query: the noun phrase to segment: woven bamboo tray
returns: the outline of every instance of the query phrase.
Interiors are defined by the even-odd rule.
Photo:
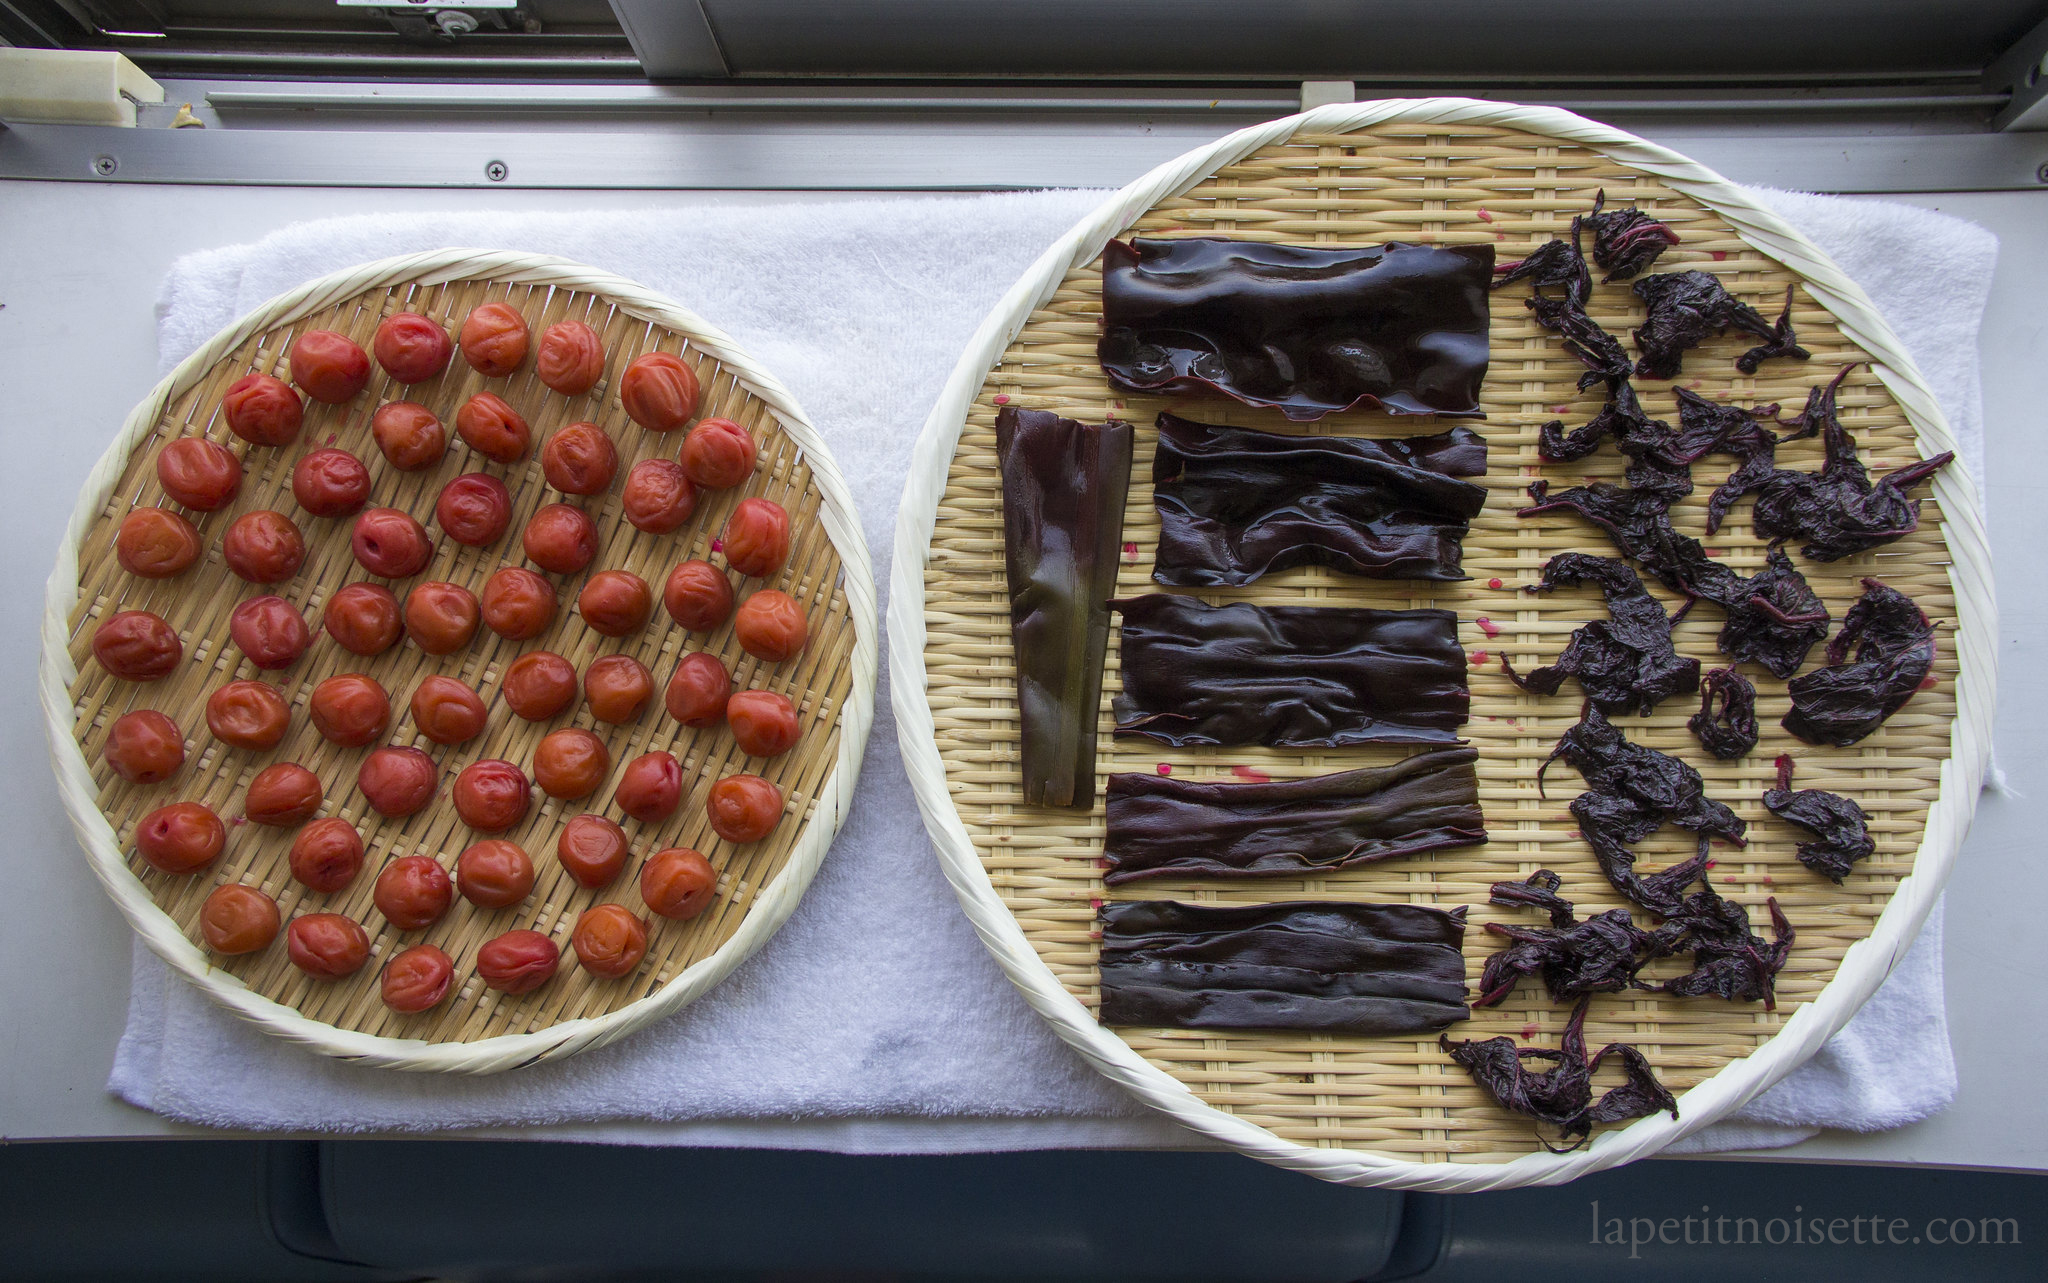
[[[93,869],[150,948],[210,995],[265,1029],[335,1056],[394,1068],[493,1072],[602,1045],[689,1003],[762,945],[793,910],[845,816],[871,720],[879,644],[872,573],[850,495],[823,443],[787,389],[717,329],[666,298],[616,276],[548,256],[445,249],[374,263],[312,282],[264,305],[193,353],[138,406],[85,485],[49,584],[40,682],[60,790]],[[322,604],[341,584],[365,579],[349,551],[350,521],[309,517],[291,500],[290,469],[306,450],[334,444],[362,458],[372,471],[372,504],[406,509],[438,538],[434,560],[416,581],[451,580],[476,591],[501,564],[522,564],[517,534],[537,507],[560,497],[544,485],[538,451],[555,430],[578,419],[599,422],[620,450],[619,479],[606,494],[579,501],[597,523],[603,544],[586,574],[555,580],[562,606],[549,633],[513,644],[482,628],[471,648],[436,659],[405,642],[372,659],[344,652],[318,627]],[[368,388],[343,407],[309,402],[300,441],[279,449],[252,448],[229,433],[217,410],[225,386],[250,370],[286,376],[290,342],[307,328],[336,329],[368,349],[378,321],[398,310],[423,312],[454,333],[474,306],[509,301],[537,335],[558,319],[583,319],[604,337],[608,373],[585,397],[566,398],[541,385],[529,361],[510,378],[485,380],[458,355],[436,380],[402,389],[376,368]],[[426,932],[396,932],[370,904],[376,873],[391,858],[426,853],[446,865],[477,836],[455,819],[444,788],[469,761],[500,757],[525,765],[541,735],[568,724],[596,730],[612,752],[613,774],[590,798],[563,804],[536,790],[528,818],[507,834],[532,856],[539,878],[528,900],[508,910],[483,911],[462,900]],[[795,538],[789,565],[772,583],[803,603],[812,628],[806,652],[786,665],[762,665],[741,651],[728,626],[707,638],[683,633],[661,609],[640,633],[614,641],[585,628],[573,605],[585,576],[603,569],[631,569],[659,592],[670,568],[689,557],[707,558],[733,504],[756,494],[788,508]],[[683,435],[647,432],[624,415],[612,383],[633,357],[657,349],[680,355],[700,376],[701,415],[734,418],[760,443],[756,475],[734,491],[702,491],[692,521],[669,536],[641,533],[622,520],[617,491],[634,461],[675,454]],[[162,501],[153,466],[161,442],[201,433],[245,457],[242,493],[224,510],[193,515],[210,547],[184,575],[152,583],[123,572],[111,539],[130,507]],[[420,745],[436,759],[444,789],[437,803],[402,821],[377,816],[354,784],[365,749],[340,749],[320,739],[303,707],[314,685],[337,672],[367,672],[390,692],[394,714],[387,742]],[[292,668],[263,675],[293,703],[292,730],[273,752],[254,754],[217,742],[205,728],[204,700],[225,681],[258,674],[228,638],[228,615],[239,600],[273,591],[305,610],[316,640]],[[222,959],[197,944],[197,910],[223,882],[246,882],[277,898],[284,913],[341,912],[364,924],[373,939],[371,963],[342,982],[314,982],[288,963],[282,938],[256,954]],[[321,815],[345,817],[364,835],[366,866],[345,891],[322,896],[290,879],[286,858],[294,832],[236,822],[249,781],[268,764],[304,763],[326,787]],[[701,648],[722,656],[739,686],[780,690],[798,704],[804,736],[795,751],[751,768],[725,728],[691,732],[665,714],[658,691],[683,652]],[[541,648],[562,654],[581,670],[600,653],[632,653],[656,675],[657,697],[635,722],[595,724],[582,701],[548,723],[519,720],[500,699],[500,674],[516,655]],[[130,854],[133,823],[158,805],[202,800],[230,822],[226,854],[196,876],[168,877]],[[242,584],[222,564],[217,537],[238,514],[267,506],[293,515],[308,539],[307,563],[291,581],[268,589]],[[114,610],[153,609],[178,628],[186,658],[170,677],[146,685],[112,679],[90,656],[91,631]],[[108,726],[124,711],[163,710],[188,734],[187,765],[171,782],[127,785],[101,759]],[[513,491],[513,525],[497,544],[476,550],[439,537],[432,510],[443,483],[474,469],[498,474]],[[700,849],[719,872],[718,899],[700,918],[678,923],[644,913],[636,881],[644,858],[670,845]],[[648,957],[631,977],[601,981],[575,965],[567,937],[583,909],[618,901],[649,922]],[[713,780],[755,769],[784,789],[788,809],[768,840],[735,847],[708,831],[702,798]],[[530,994],[507,998],[474,977],[476,947],[515,927],[547,933],[566,955],[558,976]],[[406,475],[386,464],[368,430],[376,406],[398,397],[427,404],[449,428],[449,453],[436,468]],[[454,675],[482,694],[491,712],[484,735],[448,750],[417,736],[405,704],[423,676]],[[585,809],[622,818],[632,847],[626,869],[608,888],[582,889],[553,855],[561,825]],[[378,998],[378,974],[393,951],[425,941],[453,958],[460,989],[420,1016],[396,1016]],[[509,469],[475,456],[452,430],[457,406],[486,386],[526,414],[535,449]],[[686,772],[683,805],[658,826],[619,817],[610,796],[627,761],[653,749],[674,752]]]
[[[1155,170],[1115,196],[1053,247],[1008,294],[973,340],[927,423],[898,530],[891,611],[895,697],[905,758],[943,864],[980,935],[1033,1006],[1104,1073],[1185,1124],[1268,1161],[1348,1183],[1464,1190],[1555,1182],[1652,1153],[1741,1106],[1816,1050],[1878,986],[1919,929],[1965,834],[1987,757],[1994,659],[1989,559],[1970,477],[1959,463],[1938,474],[1918,534],[1838,564],[1795,559],[1839,623],[1867,574],[1907,592],[1939,623],[1937,680],[1853,749],[1810,748],[1776,726],[1789,705],[1781,681],[1759,680],[1760,747],[1738,763],[1712,762],[1683,726],[1696,703],[1672,699],[1652,717],[1620,719],[1631,738],[1685,757],[1752,826],[1749,846],[1717,851],[1714,884],[1767,929],[1764,901],[1775,895],[1798,930],[1776,1009],[1641,993],[1596,998],[1587,1039],[1637,1044],[1680,1098],[1681,1111],[1599,1131],[1590,1147],[1564,1157],[1541,1152],[1532,1122],[1494,1106],[1432,1040],[1100,1027],[1094,908],[1105,899],[1171,898],[1230,903],[1323,898],[1472,906],[1466,956],[1472,981],[1492,946],[1480,924],[1537,918],[1487,904],[1487,885],[1553,867],[1584,915],[1620,905],[1564,808],[1584,784],[1560,765],[1540,795],[1535,771],[1580,710],[1575,686],[1548,700],[1520,693],[1499,671],[1503,653],[1524,671],[1555,658],[1574,626],[1603,614],[1595,591],[1521,592],[1558,551],[1615,552],[1603,533],[1567,514],[1518,520],[1531,480],[1620,476],[1612,448],[1572,465],[1542,465],[1535,430],[1550,418],[1583,424],[1602,402],[1575,387],[1582,368],[1523,308],[1524,287],[1496,294],[1484,401],[1489,497],[1465,544],[1465,583],[1373,582],[1302,568],[1205,600],[1452,608],[1471,661],[1472,718],[1490,843],[1305,879],[1151,881],[1110,892],[1101,881],[1102,817],[1022,806],[993,419],[1001,403],[1139,425],[1119,594],[1148,592],[1157,527],[1149,481],[1156,412],[1275,430],[1392,435],[1442,430],[1434,420],[1349,412],[1305,428],[1222,399],[1124,397],[1111,391],[1094,359],[1101,318],[1099,252],[1111,235],[1217,235],[1305,244],[1494,243],[1503,262],[1561,234],[1603,187],[1610,203],[1651,209],[1683,238],[1654,270],[1706,269],[1772,318],[1796,283],[1795,322],[1811,362],[1770,361],[1751,379],[1732,367],[1750,341],[1733,335],[1688,354],[1681,380],[1710,398],[1801,406],[1808,387],[1859,361],[1842,394],[1843,417],[1875,470],[1954,447],[1934,398],[1867,297],[1818,249],[1738,188],[1673,152],[1561,111],[1441,99],[1337,105],[1240,132]],[[1795,862],[1803,832],[1768,817],[1760,802],[1778,751],[1795,753],[1799,785],[1846,792],[1871,813],[1878,850],[1839,889]],[[1399,750],[1306,753],[1237,748],[1178,751],[1110,734],[1119,663],[1113,633],[1100,715],[1099,775],[1166,767],[1181,778],[1314,775],[1399,757]],[[1568,1013],[1526,981],[1508,1001],[1449,1032],[1554,1047]],[[1713,555],[1753,574],[1763,559],[1744,503],[1709,543]],[[1624,285],[1596,287],[1592,315],[1616,335],[1640,322],[1640,306]],[[1678,630],[1680,651],[1717,665],[1718,610],[1697,609]],[[1668,829],[1641,848],[1647,870],[1691,854],[1690,838]],[[1702,464],[1700,491],[1678,512],[1679,527],[1700,535],[1705,495],[1721,474]],[[1668,385],[1637,382],[1651,416],[1677,421]],[[1780,467],[1817,468],[1818,441],[1781,450]]]

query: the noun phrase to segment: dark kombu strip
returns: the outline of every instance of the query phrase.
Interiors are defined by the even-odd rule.
[[[1100,908],[1102,1001],[1098,1016],[1104,1025],[1212,1029],[1272,1029],[1400,1036],[1439,1030],[1468,1016],[1463,946],[1465,908],[1446,911],[1419,905],[1342,902],[1289,902],[1259,905],[1197,905],[1168,901],[1108,903]]]
[[[1799,844],[1796,857],[1807,867],[1839,884],[1857,862],[1875,853],[1875,843],[1867,831],[1868,815],[1851,799],[1819,789],[1792,790],[1793,760],[1788,754],[1777,757],[1778,787],[1763,793],[1763,804],[1774,816],[1813,832],[1815,840]]]
[[[1569,1152],[1585,1144],[1594,1125],[1622,1121],[1666,1110],[1676,1119],[1679,1110],[1671,1093],[1658,1082],[1646,1057],[1628,1044],[1609,1044],[1588,1060],[1583,1030],[1590,999],[1582,999],[1574,1010],[1556,1050],[1518,1045],[1506,1036],[1454,1043],[1440,1034],[1440,1048],[1471,1074],[1475,1083],[1502,1107],[1555,1128],[1559,1144],[1539,1136],[1546,1148],[1555,1153]],[[1623,1064],[1625,1080],[1594,1100],[1591,1076],[1611,1053]],[[1531,1061],[1548,1063],[1550,1067],[1539,1072],[1528,1068]]]
[[[1735,366],[1745,374],[1754,374],[1763,360],[1779,357],[1807,360],[1811,354],[1798,345],[1791,321],[1793,289],[1788,286],[1784,309],[1775,327],[1754,309],[1730,296],[1717,276],[1704,271],[1692,270],[1641,277],[1630,287],[1647,307],[1646,320],[1632,335],[1640,354],[1633,371],[1644,378],[1671,379],[1681,371],[1683,354],[1713,336],[1732,328],[1764,341],[1738,358]]]
[[[1593,286],[1581,247],[1582,219],[1574,218],[1569,239],[1559,238],[1539,245],[1527,258],[1498,267],[1494,289],[1523,280],[1530,281],[1533,295],[1524,302],[1540,325],[1559,334],[1566,351],[1587,367],[1578,384],[1580,391],[1604,381],[1611,385],[1627,377],[1633,365],[1619,342],[1584,311]]]
[[[1153,472],[1155,501],[1161,524],[1154,579],[1175,586],[1242,585],[1293,566],[1320,565],[1368,577],[1437,580],[1462,579],[1462,541],[1485,499],[1484,488],[1455,478],[1485,474],[1485,440],[1466,427],[1431,436],[1384,439],[1289,435],[1203,424],[1161,413]]]
[[[1716,645],[1733,660],[1758,662],[1779,678],[1788,678],[1801,667],[1810,648],[1826,636],[1830,618],[1822,601],[1779,548],[1769,551],[1764,569],[1750,578],[1709,557],[1699,541],[1676,531],[1669,518],[1670,497],[1657,490],[1598,482],[1554,492],[1540,478],[1529,487],[1533,503],[1517,511],[1523,517],[1559,510],[1574,512],[1604,530],[1619,549],[1671,589],[1719,606],[1726,617]]]
[[[1329,607],[1261,607],[1243,603],[1214,607],[1186,595],[1154,594],[1109,603],[1121,614],[1122,691],[1114,701],[1118,735],[1142,735],[1173,745],[1261,745],[1281,747],[1327,747],[1369,743],[1452,743],[1470,714],[1466,658],[1458,643],[1454,613],[1437,609],[1393,610]]]
[[[1793,679],[1787,686],[1793,705],[1781,724],[1796,737],[1811,744],[1842,746],[1854,744],[1873,732],[1915,693],[1932,668],[1936,650],[1934,626],[1911,599],[1873,578],[1864,578],[1865,592],[1847,614],[1842,628],[1826,649],[1828,665]]]
[[[1804,540],[1800,552],[1815,561],[1834,561],[1891,542],[1917,529],[1922,501],[1907,498],[1906,492],[1944,467],[1955,457],[1951,451],[1896,469],[1873,485],[1858,456],[1854,439],[1836,414],[1837,392],[1852,367],[1846,367],[1826,386],[1813,388],[1801,417],[1803,435],[1821,435],[1826,459],[1820,472],[1808,473],[1774,468],[1745,486],[1757,493],[1752,521],[1755,529],[1777,541]]]
[[[1493,246],[1306,247],[1215,238],[1141,239],[1105,245],[1102,258],[1104,327],[1097,354],[1112,385],[1121,391],[1149,394],[1221,394],[1307,421],[1335,411],[1376,407],[1398,414],[1481,415],[1478,393],[1487,367],[1489,346],[1488,282],[1493,266]]]
[[[1575,629],[1558,661],[1521,677],[1504,654],[1501,667],[1523,689],[1554,696],[1568,676],[1576,680],[1594,705],[1606,713],[1637,712],[1648,715],[1662,699],[1698,689],[1700,661],[1676,654],[1672,638],[1673,621],[1662,604],[1648,593],[1637,573],[1620,560],[1569,552],[1553,557],[1546,565],[1537,592],[1590,583],[1603,592],[1610,619],[1591,621]]]
[[[1668,226],[1634,207],[1606,210],[1604,189],[1597,192],[1592,212],[1582,217],[1584,225],[1594,232],[1593,259],[1596,264],[1607,271],[1602,283],[1633,278],[1652,265],[1665,249],[1679,242],[1678,235]]]
[[[1494,883],[1489,898],[1499,906],[1539,908],[1550,916],[1550,928],[1531,928],[1499,923],[1486,923],[1487,932],[1510,941],[1505,948],[1490,956],[1484,965],[1475,1007],[1494,1006],[1506,998],[1523,977],[1540,976],[1551,999],[1561,1002],[1597,993],[1616,992],[1636,986],[1636,973],[1648,959],[1641,957],[1651,946],[1651,934],[1635,926],[1627,909],[1608,910],[1582,922],[1575,917],[1573,903],[1559,895],[1560,878],[1551,870],[1539,869],[1524,882]]]
[[[1300,876],[1434,850],[1483,843],[1487,839],[1477,795],[1476,749],[1460,746],[1418,754],[1395,764],[1303,779],[1253,783],[1211,782],[1133,773],[1112,774],[1107,789],[1106,883],[1113,885],[1153,876]]]
[[[1732,667],[1709,670],[1702,679],[1702,701],[1700,710],[1689,719],[1687,726],[1710,753],[1720,760],[1733,760],[1745,756],[1755,748],[1760,734],[1755,712],[1756,692],[1753,684]]]
[[[1708,842],[1715,837],[1741,844],[1746,823],[1725,805],[1706,796],[1700,774],[1680,759],[1628,740],[1595,706],[1588,705],[1579,723],[1566,731],[1538,772],[1539,791],[1549,765],[1560,757],[1584,777],[1589,787],[1569,805],[1582,833],[1611,884],[1628,899],[1661,915],[1676,911],[1684,889],[1702,875],[1708,856]],[[1696,856],[1654,875],[1638,875],[1632,847],[1669,822],[1698,835]]]
[[[1122,525],[1133,451],[1133,431],[1129,424],[1084,425],[1048,412],[1003,407],[996,419],[997,449],[1002,478],[1007,582],[1018,687],[1023,786],[1026,804],[1086,808],[1093,804],[1097,714],[1109,623],[1107,603],[1114,590],[1121,550]]]

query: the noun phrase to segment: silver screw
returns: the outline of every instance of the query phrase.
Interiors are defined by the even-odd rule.
[[[492,182],[504,182],[508,176],[509,171],[507,165],[501,161],[494,160],[487,163],[485,170],[486,177]]]
[[[102,177],[112,176],[117,170],[119,164],[114,156],[102,154],[94,159],[92,167],[95,174]]]
[[[2048,183],[2048,163],[2045,163],[2037,169],[2036,174],[2037,180],[2043,183]]]

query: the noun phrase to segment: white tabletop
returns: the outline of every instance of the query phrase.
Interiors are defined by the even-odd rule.
[[[98,186],[0,181],[0,440],[12,447],[16,492],[0,509],[8,556],[1,560],[0,689],[9,692],[0,731],[0,807],[14,835],[3,862],[9,889],[0,902],[0,1030],[0,1136],[10,1140],[148,1136],[199,1132],[120,1103],[104,1091],[126,1010],[130,931],[87,870],[55,795],[34,690],[41,598],[65,513],[109,435],[157,379],[153,301],[169,264],[184,252],[248,241],[291,221],[334,214],[447,210],[625,209],[695,202],[778,202],[811,199],[803,194]],[[2038,972],[2048,968],[2048,894],[2025,818],[2033,799],[2048,799],[2048,576],[2019,569],[2048,538],[2048,433],[2039,427],[2048,398],[2048,328],[2040,298],[2048,273],[2048,191],[1890,197],[1974,220],[2000,235],[2003,247],[1983,334],[1989,520],[2000,593],[2002,660],[1996,754],[2018,796],[1986,795],[1948,890],[1947,987],[1961,1090],[1948,1112],[1915,1126],[1867,1136],[1834,1132],[1764,1156],[1799,1160],[1926,1164],[2048,1170],[2048,1132],[2032,1084],[2048,1044]],[[830,1144],[830,1128],[897,1129],[902,1149],[916,1151],[923,1122],[882,1120],[788,1127],[758,1123],[527,1130],[496,1135],[783,1147]],[[1039,1130],[1010,1121],[991,1125],[990,1147],[1040,1147],[1077,1141],[1065,1124]],[[1184,1144],[1165,1124],[1127,1129],[1122,1144]]]

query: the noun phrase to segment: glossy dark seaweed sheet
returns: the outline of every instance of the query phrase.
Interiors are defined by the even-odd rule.
[[[1177,746],[1204,744],[1327,747],[1368,743],[1454,743],[1470,712],[1466,660],[1457,640],[1455,615],[1439,608],[1395,611],[1337,607],[1261,607],[1240,603],[1213,608],[1188,595],[1152,594],[1109,603],[1122,614],[1121,647],[1122,692],[1114,699],[1117,735],[1141,734]]]
[[[1397,413],[1479,416],[1478,392],[1487,367],[1493,246],[1304,247],[1219,238],[1141,239],[1107,244],[1102,255],[1104,324],[1097,355],[1114,388],[1139,394],[1221,394],[1304,421],[1342,410],[1376,406]]]
[[[1101,1021],[1104,1025],[1228,1029],[1280,1029],[1370,1035],[1412,1034],[1439,1030],[1468,1016],[1463,945],[1465,907],[1446,911],[1418,905],[1341,902],[1289,902],[1260,905],[1194,905],[1168,901],[1135,901],[1101,906]]]
[[[997,450],[1003,481],[1006,567],[1018,688],[1023,785],[1026,804],[1089,808],[1094,798],[1096,727],[1109,624],[1107,603],[1116,583],[1134,436],[1129,424],[1086,425],[1046,412],[1005,406],[996,415]]]
[[[1137,773],[1111,775],[1106,792],[1108,885],[1154,876],[1300,876],[1444,848],[1484,843],[1487,839],[1477,797],[1476,748],[1460,747],[1421,753],[1394,764],[1296,780],[1247,783],[1190,780]]]
[[[1462,579],[1462,540],[1485,501],[1485,489],[1453,478],[1485,474],[1486,448],[1483,438],[1465,427],[1430,436],[1385,439],[1289,435],[1198,423],[1161,413],[1153,473],[1155,502],[1161,523],[1154,579],[1176,586],[1240,585],[1291,567],[1316,564],[1367,577],[1442,580]]]

